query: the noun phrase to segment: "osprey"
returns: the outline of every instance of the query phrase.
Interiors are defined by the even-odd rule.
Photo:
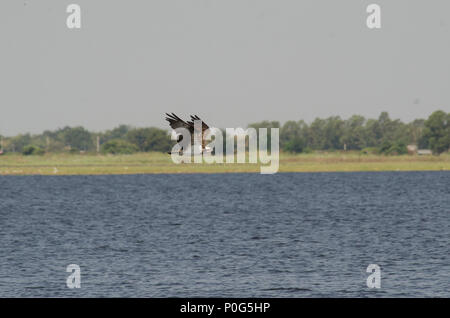
[[[166,113],[166,119],[169,123],[170,127],[174,130],[178,128],[184,128],[188,130],[191,136],[190,148],[194,146],[194,137],[199,137],[202,139],[197,141],[199,145],[201,145],[200,153],[207,152],[211,152],[212,150],[211,148],[206,146],[206,143],[204,137],[205,131],[209,129],[209,126],[204,122],[196,115],[195,116],[191,115],[191,121],[185,121],[181,119],[176,115],[174,113],[170,114]],[[194,121],[201,121],[202,123],[201,132],[195,133],[195,128]],[[177,139],[177,143],[180,143],[182,141],[183,137],[180,133]],[[167,152],[170,154],[172,152]]]

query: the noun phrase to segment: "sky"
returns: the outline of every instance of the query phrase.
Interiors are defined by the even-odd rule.
[[[340,116],[345,119],[356,113],[374,119],[383,111],[404,121],[428,117],[431,112],[438,109],[450,112],[450,0],[369,0],[146,0],[94,0],[1,0],[0,5],[0,134],[8,136],[23,133],[38,133],[63,127],[81,125],[92,131],[103,131],[124,124],[140,127],[151,126],[168,128],[164,118],[164,112],[174,112],[182,118],[195,113],[213,127],[246,127],[248,123],[264,120],[303,120],[310,122],[317,117]],[[81,29],[68,29],[66,7],[73,2],[81,6]],[[381,29],[368,29],[366,7],[373,2],[381,6]]]

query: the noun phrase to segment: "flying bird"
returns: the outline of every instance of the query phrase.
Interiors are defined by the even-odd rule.
[[[185,121],[181,119],[173,113],[170,114],[166,113],[166,119],[169,123],[170,127],[174,130],[178,128],[184,128],[188,130],[191,136],[190,147],[194,147],[195,138],[201,138],[201,140],[197,140],[198,144],[201,145],[201,149],[199,149],[201,153],[205,152],[211,152],[212,150],[211,148],[206,146],[206,142],[204,138],[205,131],[209,129],[208,125],[196,115],[190,115],[191,121]],[[195,134],[195,128],[194,121],[201,121],[202,123],[201,132],[199,131]],[[177,138],[177,143],[180,143],[182,141],[183,137],[180,133]],[[171,154],[171,152],[168,153]]]

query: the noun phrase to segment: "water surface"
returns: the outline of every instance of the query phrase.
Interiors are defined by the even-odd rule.
[[[97,176],[0,176],[0,297],[94,297],[197,297],[201,296],[250,297],[450,297],[450,172],[362,172],[358,173],[281,173],[274,175],[246,174],[137,175]],[[369,264],[378,264],[381,268],[381,288],[377,290],[366,287],[366,269]],[[81,289],[69,289],[66,285],[66,266],[77,263],[81,269]]]

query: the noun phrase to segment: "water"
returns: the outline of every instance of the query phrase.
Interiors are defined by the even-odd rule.
[[[81,176],[0,176],[0,297],[89,297],[94,296],[117,297],[351,297],[450,297],[450,172],[382,172],[378,173],[313,173],[264,175],[254,174]],[[81,269],[81,289],[68,289],[66,283],[68,264],[78,264]],[[378,264],[381,268],[381,289],[369,289],[366,284],[368,264]]]

